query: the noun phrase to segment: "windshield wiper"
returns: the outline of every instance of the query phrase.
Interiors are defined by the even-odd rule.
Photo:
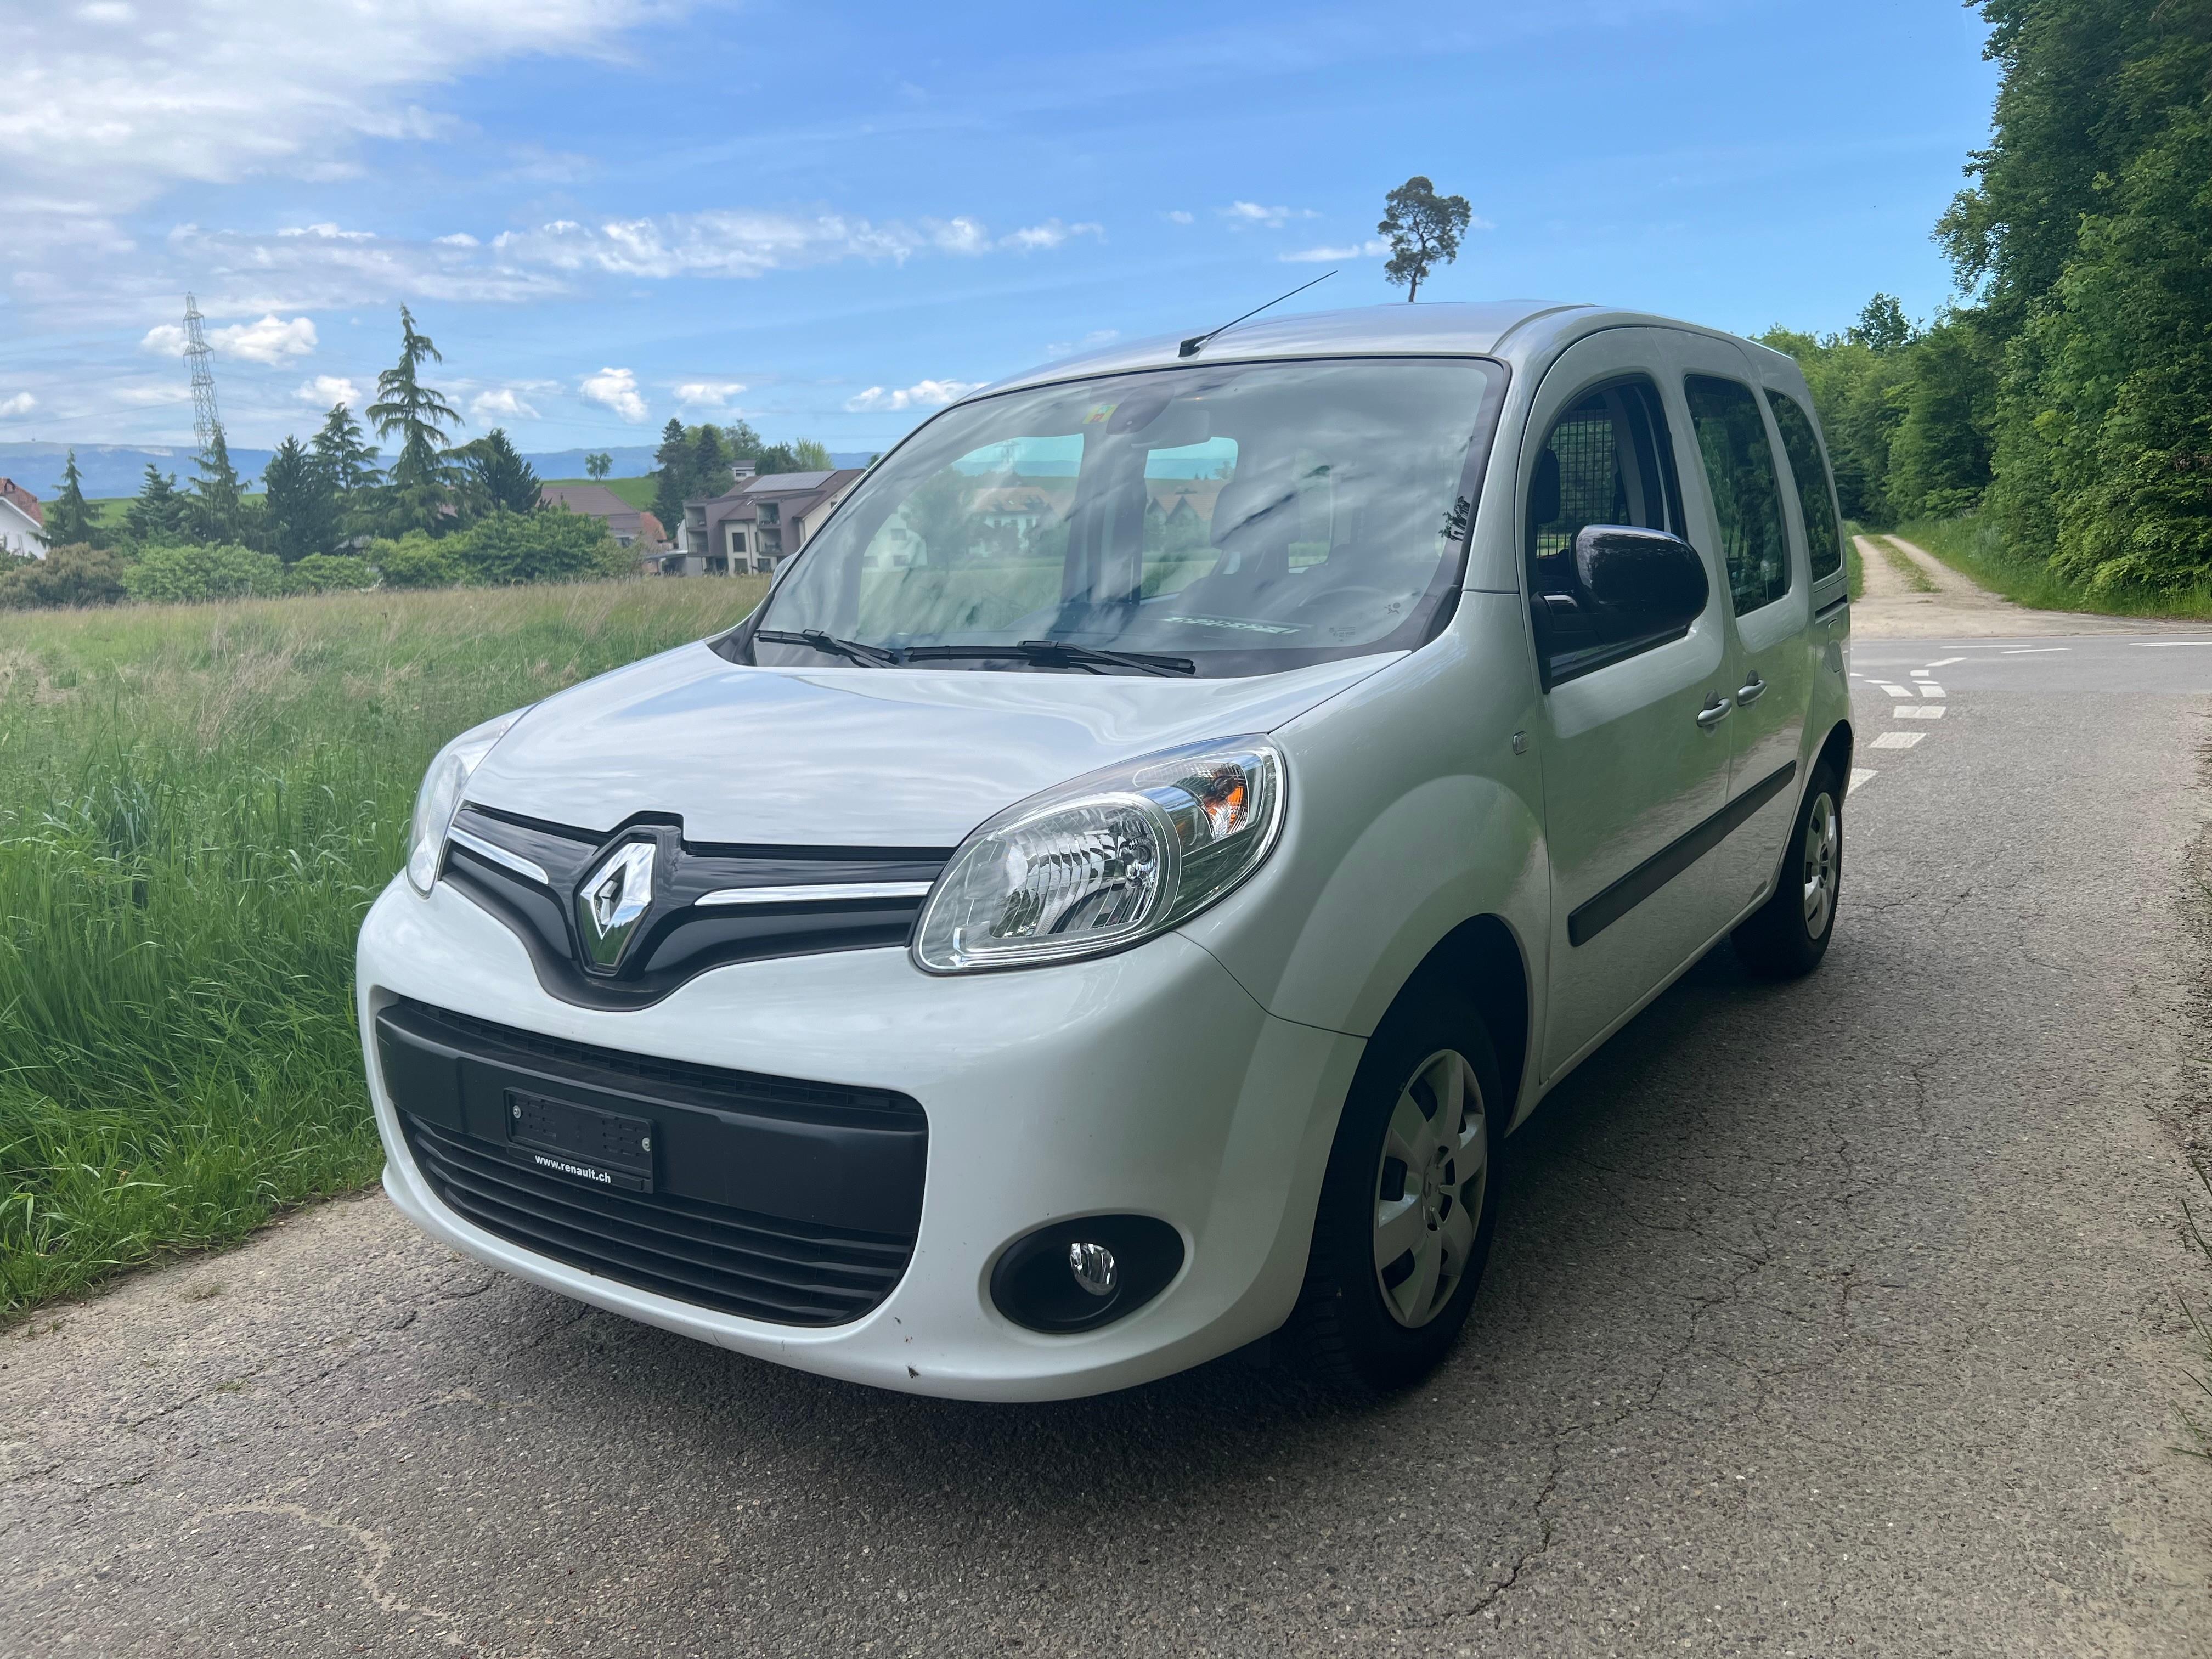
[[[805,645],[825,654],[839,655],[860,665],[873,667],[897,666],[902,659],[896,653],[864,642],[842,639],[818,629],[788,630],[760,629],[752,637],[757,641],[772,643]]]
[[[1194,675],[1197,665],[1190,658],[1168,655],[1113,652],[1065,641],[1031,640],[1013,644],[927,646],[909,647],[902,653],[905,660],[959,659],[1006,659],[1026,661],[1038,666],[1081,668],[1094,672],[1103,666],[1121,666],[1154,675],[1171,677]]]

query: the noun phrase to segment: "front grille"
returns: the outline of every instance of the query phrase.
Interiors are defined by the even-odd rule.
[[[404,1119],[410,1149],[441,1201],[473,1224],[529,1249],[627,1285],[721,1312],[792,1325],[828,1326],[848,1322],[877,1305],[897,1283],[911,1254],[913,1241],[810,1227],[663,1194],[635,1195],[586,1187],[539,1174],[410,1115]]]
[[[536,1253],[641,1289],[720,1312],[793,1326],[830,1326],[854,1320],[883,1301],[904,1273],[918,1231],[927,1152],[927,1120],[916,1101],[890,1091],[764,1076],[568,1042],[401,1000],[379,1012],[374,1027],[380,1070],[416,1164],[441,1202],[478,1227]],[[608,1128],[606,1145],[570,1136],[548,1152],[545,1125]],[[597,1161],[606,1171],[592,1181],[576,1160]]]

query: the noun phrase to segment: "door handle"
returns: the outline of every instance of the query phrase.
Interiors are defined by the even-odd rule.
[[[1766,684],[1755,670],[1751,672],[1746,684],[1741,687],[1736,696],[1736,702],[1742,706],[1748,706],[1762,696],[1767,688]]]
[[[1696,720],[1700,728],[1711,729],[1732,712],[1735,705],[1731,699],[1717,692],[1710,693],[1704,707],[1697,713]]]

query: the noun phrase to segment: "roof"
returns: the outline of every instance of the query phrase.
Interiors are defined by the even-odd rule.
[[[39,500],[33,493],[7,478],[0,477],[0,500],[4,500],[21,512],[34,523],[43,527],[43,512]]]
[[[1182,334],[1121,343],[1038,367],[984,388],[971,397],[1084,376],[1212,362],[1346,355],[1482,355],[1522,362],[1601,326],[1662,325],[1718,335],[1719,331],[1701,325],[1583,302],[1507,300],[1492,301],[1402,303],[1258,318],[1220,331],[1191,359],[1178,356]]]
[[[865,468],[811,472],[765,475],[741,481],[732,489],[708,500],[687,501],[686,507],[703,507],[710,510],[708,515],[712,523],[755,516],[758,502],[772,500],[787,506],[794,505],[793,497],[827,496],[847,488],[863,475]],[[801,514],[811,509],[811,502],[795,503]]]
[[[744,488],[748,493],[756,494],[784,491],[808,491],[817,489],[836,475],[833,471],[758,475],[745,482]]]

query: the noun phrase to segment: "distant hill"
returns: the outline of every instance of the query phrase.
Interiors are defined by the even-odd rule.
[[[188,447],[35,441],[0,442],[0,473],[45,501],[58,494],[69,452],[75,448],[85,495],[94,499],[135,495],[143,483],[145,468],[149,463],[187,484],[196,475],[194,449]],[[587,450],[579,448],[559,452],[530,453],[525,456],[542,479],[582,478]],[[614,477],[639,477],[651,471],[654,450],[647,446],[608,447]],[[230,453],[243,481],[252,486],[273,453],[270,450],[233,447]],[[866,465],[870,453],[832,453],[833,463],[841,467]]]

